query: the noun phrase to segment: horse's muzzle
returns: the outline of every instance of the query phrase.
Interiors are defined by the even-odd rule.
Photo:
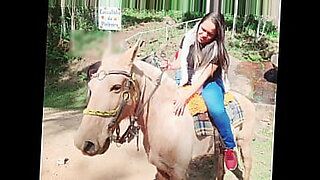
[[[99,154],[103,154],[109,147],[111,142],[110,138],[107,138],[103,146],[101,147],[100,147],[94,143],[90,141],[84,141],[82,151],[85,155],[93,156]]]

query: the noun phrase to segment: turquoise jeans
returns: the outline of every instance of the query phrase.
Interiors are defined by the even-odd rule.
[[[234,148],[236,145],[233,134],[231,128],[230,119],[226,111],[224,104],[224,96],[225,92],[223,83],[221,78],[216,78],[214,81],[204,84],[202,93],[202,97],[203,97],[205,102],[208,109],[209,114],[212,118],[214,123],[218,129],[219,132],[225,144],[226,148]]]
[[[175,73],[175,80],[177,85],[180,85],[181,75],[181,70],[176,70]]]

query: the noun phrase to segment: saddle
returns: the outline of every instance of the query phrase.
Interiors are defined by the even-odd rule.
[[[187,106],[189,110],[189,111],[193,117],[194,122],[194,126],[195,132],[197,136],[213,136],[214,134],[214,126],[212,117],[209,116],[206,105],[201,94],[197,93],[196,93],[188,99]],[[243,112],[239,103],[230,92],[229,94],[229,92],[225,94],[224,101],[225,107],[228,115],[231,121],[232,128],[233,127],[237,127],[237,126],[241,125],[244,120],[244,117]],[[185,89],[190,88],[187,86],[183,88]]]

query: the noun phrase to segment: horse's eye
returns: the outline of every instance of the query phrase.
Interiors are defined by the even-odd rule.
[[[110,90],[112,92],[119,93],[121,89],[121,85],[119,84],[112,86]]]

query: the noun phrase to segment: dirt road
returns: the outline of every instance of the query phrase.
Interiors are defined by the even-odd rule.
[[[148,163],[141,141],[144,134],[140,133],[140,138],[139,145],[140,151],[136,151],[136,143],[134,139],[130,144],[125,144],[118,148],[116,144],[112,144],[109,149],[105,154],[93,157],[84,156],[73,144],[73,137],[80,123],[82,116],[81,110],[62,110],[50,108],[44,108],[43,131],[41,162],[41,172],[40,176],[42,180],[153,180],[156,172],[155,167]],[[261,148],[259,143],[254,150],[254,160],[252,177],[256,176],[260,179],[269,179],[270,173],[270,155],[266,153],[265,148]],[[266,138],[258,131],[265,128],[267,124],[272,124],[273,111],[271,106],[263,106],[258,114],[259,123],[257,125],[256,130],[255,143],[261,142],[265,142],[263,146],[267,145],[267,149],[271,149],[271,144],[266,143]],[[237,179],[228,170],[224,179],[231,180]],[[123,121],[121,129],[126,129],[127,122]],[[260,178],[261,172],[267,174]],[[270,125],[268,130],[273,130]]]
[[[124,180],[149,180],[153,179],[156,171],[152,165],[148,164],[141,140],[140,143],[140,151],[136,151],[136,146],[134,140],[129,144],[125,144],[120,147],[116,147],[116,145],[112,144],[107,152],[103,155],[92,157],[84,156],[73,144],[73,136],[80,123],[82,115],[81,111],[65,111],[49,108],[44,108],[43,133],[42,161],[41,178],[43,180]]]

